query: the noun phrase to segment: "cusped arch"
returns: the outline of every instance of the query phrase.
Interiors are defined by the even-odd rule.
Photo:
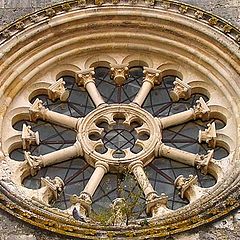
[[[179,64],[172,62],[166,62],[156,68],[161,71],[161,77],[163,78],[167,76],[175,76],[182,80],[184,80],[184,76],[187,75],[186,70]]]
[[[55,81],[59,79],[64,76],[68,76],[75,77],[75,79],[77,75],[81,70],[79,66],[72,64],[58,64],[57,66],[52,69],[51,74],[51,78]]]
[[[152,68],[154,66],[153,61],[151,58],[144,54],[131,54],[127,56],[122,60],[122,64],[128,65],[130,67],[139,66]]]
[[[116,65],[117,63],[117,62],[114,58],[109,55],[105,54],[103,54],[96,56],[92,56],[87,59],[84,64],[85,69],[88,69],[94,67],[94,68],[99,67],[106,67],[110,68],[112,64],[113,65]]]

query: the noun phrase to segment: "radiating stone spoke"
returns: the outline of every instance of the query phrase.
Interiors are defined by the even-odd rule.
[[[84,189],[80,194],[79,196],[75,195],[74,194],[71,198],[72,207],[68,210],[71,212],[72,210],[73,216],[75,210],[77,215],[78,214],[84,217],[89,216],[89,215],[91,211],[92,197],[100,183],[104,175],[109,171],[109,167],[107,163],[101,161],[97,161],[95,165],[95,169],[87,184]]]
[[[210,110],[203,98],[200,98],[200,99],[196,101],[196,105],[188,110],[183,112],[172,115],[167,117],[157,119],[161,122],[160,123],[163,130],[164,129],[173,126],[182,124],[188,122],[192,120],[200,119],[203,121],[205,121],[209,119],[210,115]]]
[[[158,70],[144,67],[144,78],[143,83],[138,93],[132,102],[138,104],[139,106],[143,106],[142,105],[148,95],[150,91],[156,84],[160,84],[160,71]]]
[[[100,105],[105,103],[97,88],[96,88],[94,75],[95,73],[93,68],[90,68],[90,69],[83,71],[78,74],[77,84],[80,86],[82,86],[86,89],[94,103],[97,108]]]
[[[78,125],[78,124],[81,120],[81,118],[77,119],[77,118],[72,117],[59,113],[52,111],[47,108],[44,107],[42,102],[40,99],[36,99],[32,105],[29,109],[30,121],[36,121],[39,119],[47,121],[61,126],[66,127],[73,129],[76,129]]]
[[[31,175],[34,176],[40,168],[50,166],[54,164],[60,163],[71,159],[83,155],[81,145],[78,141],[74,145],[60,150],[43,155],[37,156],[32,156],[29,152],[25,152],[25,159],[24,163],[26,163],[26,168]]]
[[[161,157],[164,157],[169,158],[175,161],[192,166],[194,166],[201,170],[202,173],[207,174],[208,172],[208,167],[209,163],[213,158],[213,154],[214,150],[210,150],[206,155],[202,155],[190,153],[185,151],[161,144],[158,150],[157,151],[157,155]]]
[[[149,180],[144,171],[143,167],[143,163],[141,161],[137,161],[132,163],[129,165],[129,171],[133,173],[137,181],[144,193],[146,200],[146,209],[147,213],[152,215],[152,217],[157,217],[171,210],[167,208],[167,201],[168,197],[164,194],[160,194],[162,195],[160,197],[155,190],[153,188]]]

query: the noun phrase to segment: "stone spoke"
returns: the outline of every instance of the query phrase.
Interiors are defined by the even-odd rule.
[[[154,86],[155,85],[160,84],[160,82],[161,82],[159,78],[160,76],[160,71],[158,70],[153,69],[144,67],[144,72],[143,70],[144,76],[144,78],[143,83],[138,93],[135,98],[134,97],[133,103],[135,103],[140,106],[142,106],[143,103],[148,95],[150,91]]]
[[[75,210],[77,214],[84,217],[89,216],[89,215],[91,211],[92,197],[94,194],[101,181],[105,174],[109,171],[109,167],[107,163],[101,161],[97,161],[95,165],[95,169],[87,184],[84,189],[80,194],[79,196],[75,195],[74,194],[71,198],[71,203],[73,204],[69,210],[73,215],[75,218],[74,213]]]
[[[209,119],[210,115],[210,110],[206,103],[202,97],[200,97],[200,99],[196,101],[196,105],[189,109],[189,110],[179,113],[166,117],[162,118],[158,118],[158,119],[160,122],[162,129],[163,129],[188,122],[192,120],[200,119],[203,121],[205,121]]]
[[[146,212],[152,216],[153,217],[157,217],[167,212],[171,211],[171,210],[167,208],[167,204],[168,198],[165,194],[161,194],[161,196],[160,197],[157,193],[153,188],[147,176],[146,176],[145,172],[143,168],[143,164],[141,161],[137,161],[132,163],[129,165],[129,171],[133,173],[137,181],[144,193],[146,200]]]
[[[38,170],[43,167],[51,166],[51,165],[63,162],[79,156],[82,156],[83,154],[81,146],[82,145],[78,142],[77,142],[72,146],[55,151],[44,155],[37,156],[33,156],[29,153],[31,152],[25,152],[25,161],[27,161],[31,175],[35,175],[36,173],[35,169],[39,169]]]
[[[39,119],[53,123],[58,125],[61,126],[73,129],[76,129],[78,125],[78,122],[81,121],[81,118],[79,119],[72,117],[59,113],[52,111],[47,108],[46,109],[43,105],[43,102],[39,99],[37,98],[29,109],[30,121],[36,121]]]
[[[207,154],[205,155],[194,154],[189,152],[178,149],[168,146],[164,145],[166,144],[161,144],[159,148],[158,146],[157,152],[157,156],[162,157],[170,158],[171,159],[178,162],[192,166],[194,166],[201,170],[201,171],[203,174],[207,174],[208,172],[208,167],[209,163],[213,160],[213,154],[214,150],[209,150]]]
[[[83,86],[87,91],[94,103],[97,108],[100,105],[105,103],[101,95],[96,87],[95,82],[94,73],[95,75],[94,68],[90,68],[90,69],[83,71],[78,74],[78,77],[77,82],[78,86]]]

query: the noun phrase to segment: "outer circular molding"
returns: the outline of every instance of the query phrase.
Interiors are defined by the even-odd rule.
[[[120,238],[140,239],[164,236],[187,230],[212,221],[226,214],[239,206],[239,141],[240,107],[239,103],[240,95],[239,82],[240,76],[239,55],[240,31],[224,20],[192,6],[173,1],[134,1],[124,2],[115,0],[106,2],[102,0],[90,1],[79,0],[52,6],[18,20],[1,31],[0,35],[1,51],[0,73],[1,85],[0,97],[1,155],[0,186],[1,190],[0,201],[1,208],[21,219],[39,227],[67,235],[90,239],[108,239],[112,237]],[[44,81],[54,83],[56,79],[66,74],[77,77],[80,73],[76,69],[85,70],[85,66],[92,67],[95,63],[100,62],[106,65],[124,64],[127,60],[130,66],[136,63],[142,66],[158,69],[162,77],[173,74],[181,78],[192,87],[193,91],[209,93],[209,107],[212,117],[218,116],[226,121],[226,127],[218,133],[220,140],[229,151],[229,156],[220,162],[212,162],[209,167],[209,171],[217,176],[217,183],[214,187],[207,189],[199,200],[191,203],[187,206],[151,219],[146,222],[137,221],[133,224],[123,227],[99,225],[77,221],[66,213],[25,197],[25,191],[18,178],[14,183],[11,177],[16,165],[9,166],[9,152],[15,142],[19,142],[19,134],[11,128],[12,124],[9,120],[15,121],[26,117],[31,106],[27,98],[35,91],[48,91]],[[56,191],[61,190],[62,184],[59,179],[55,179]],[[139,111],[142,120],[147,122],[146,115]],[[74,128],[78,123],[72,122],[70,127]],[[104,53],[99,58],[95,52]],[[153,130],[160,131],[153,123]],[[22,101],[24,105],[20,107],[18,103]],[[30,94],[22,96],[23,91]],[[104,57],[107,53],[113,57]],[[197,75],[200,79],[191,79]],[[57,65],[65,66],[57,69]],[[38,81],[43,83],[40,88]],[[157,139],[153,139],[154,146]],[[81,55],[81,61],[77,58]],[[192,75],[186,74],[190,71]]]

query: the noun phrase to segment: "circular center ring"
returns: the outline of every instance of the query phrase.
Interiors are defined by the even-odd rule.
[[[82,124],[79,126],[77,139],[82,145],[85,157],[90,165],[94,166],[97,161],[103,161],[109,164],[110,170],[111,172],[115,172],[119,171],[119,166],[126,167],[132,162],[141,160],[145,166],[154,159],[154,152],[156,145],[161,139],[161,130],[157,122],[148,112],[135,105],[117,104],[113,104],[96,109],[83,119]]]

